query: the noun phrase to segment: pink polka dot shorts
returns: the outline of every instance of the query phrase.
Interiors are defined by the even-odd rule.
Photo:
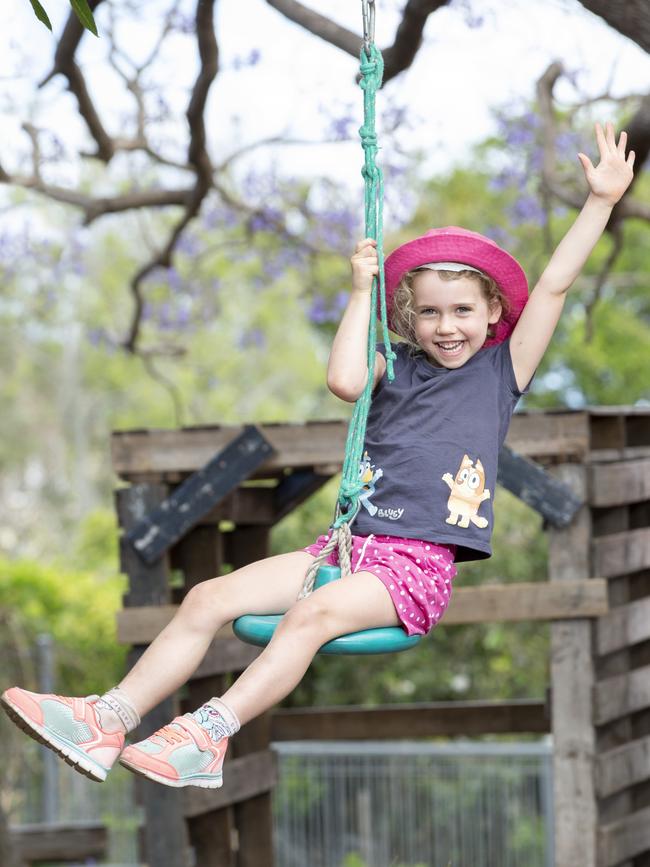
[[[437,545],[427,541],[389,536],[352,536],[351,563],[353,572],[367,571],[377,576],[389,592],[399,618],[408,635],[428,633],[441,619],[451,599],[453,579],[457,572],[454,562],[454,546]],[[316,542],[303,550],[317,557],[329,538],[329,535],[321,535]],[[338,565],[338,552],[333,551],[325,562],[330,565]]]

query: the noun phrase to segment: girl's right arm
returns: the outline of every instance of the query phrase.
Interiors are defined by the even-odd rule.
[[[338,397],[348,402],[355,402],[362,393],[366,385],[368,376],[367,359],[368,345],[368,328],[373,277],[378,274],[378,262],[376,250],[376,240],[366,239],[357,244],[351,260],[352,274],[352,289],[347,306],[333,342],[328,365],[327,376],[328,388]],[[377,351],[375,363],[373,389],[384,372],[386,364],[384,357]]]

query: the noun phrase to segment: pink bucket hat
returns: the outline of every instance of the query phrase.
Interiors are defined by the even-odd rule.
[[[495,327],[495,336],[486,341],[485,347],[504,341],[511,333],[528,299],[528,285],[524,271],[514,258],[490,239],[480,234],[455,226],[428,230],[424,235],[402,245],[392,252],[385,260],[385,284],[389,326],[393,329],[392,320],[393,301],[395,290],[405,273],[429,263],[448,262],[467,264],[491,277],[497,284],[510,303],[510,311],[503,315]]]

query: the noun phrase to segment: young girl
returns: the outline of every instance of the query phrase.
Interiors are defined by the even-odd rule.
[[[175,616],[121,683],[101,697],[74,698],[35,694],[16,687],[6,690],[1,700],[10,717],[32,737],[41,740],[94,780],[103,780],[117,759],[131,771],[170,786],[219,787],[228,739],[245,723],[282,700],[300,681],[319,647],[336,636],[372,627],[400,625],[409,633],[427,633],[440,619],[450,600],[455,561],[489,556],[498,453],[518,398],[525,392],[556,327],[567,292],[605,228],[613,207],[631,182],[634,153],[625,158],[626,132],[617,141],[611,123],[604,129],[595,125],[600,161],[596,168],[584,154],[579,154],[590,189],[589,198],[528,298],[525,274],[512,257],[482,235],[453,227],[433,230],[395,250],[385,263],[386,291],[391,326],[405,341],[397,345],[394,382],[387,382],[385,348],[376,353],[373,398],[360,474],[365,486],[360,514],[355,518],[351,574],[296,601],[307,568],[328,537],[304,550],[267,559],[191,588]],[[216,697],[193,713],[178,717],[148,738],[124,749],[125,735],[137,727],[142,716],[185,683],[199,665],[217,629],[242,614],[286,612],[270,644],[221,698]],[[328,387],[344,401],[356,401],[367,382],[367,334],[372,280],[379,270],[374,240],[359,242],[352,258],[352,293],[332,347],[328,371]]]

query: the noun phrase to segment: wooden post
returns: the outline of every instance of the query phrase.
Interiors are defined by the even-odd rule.
[[[236,804],[234,809],[239,836],[237,867],[273,867],[274,862],[273,847],[273,831],[271,793],[266,792]],[[269,542],[269,528],[262,526],[246,526],[236,528],[229,536],[228,555],[234,569],[268,556]],[[238,758],[260,751],[269,749],[270,741],[271,717],[269,711],[245,725],[233,740],[233,755]]]
[[[591,623],[587,620],[554,621],[551,626],[551,653],[552,697],[551,712],[554,749],[555,867],[597,867],[596,837],[597,809],[594,781],[594,762],[595,740],[593,721],[593,700],[594,672],[591,648]],[[549,580],[554,581],[585,579],[591,577],[590,550],[591,518],[589,507],[585,505],[577,513],[572,524],[564,529],[549,529]],[[587,467],[577,464],[565,464],[556,468],[556,476],[571,488],[576,496],[584,502],[587,494]]]
[[[150,566],[145,565],[124,537],[132,527],[167,497],[167,487],[159,484],[137,484],[127,488],[118,490],[116,494],[117,509],[123,534],[121,541],[121,569],[129,576],[129,590],[124,599],[124,607],[165,604],[170,601],[169,566],[167,556]],[[182,867],[188,863],[188,843],[182,809],[182,793],[178,790],[137,778],[144,805],[146,821],[143,837],[145,849],[144,861],[157,867]],[[133,736],[133,741],[142,740],[167,723],[176,715],[174,697],[169,697],[147,714]],[[147,648],[138,645],[128,655],[129,668],[134,665]]]
[[[201,867],[237,867],[233,847],[236,837],[232,807],[226,807],[190,817],[188,821],[189,834],[195,857],[195,863]],[[183,572],[185,580],[185,593],[198,583],[218,576],[222,570],[223,554],[222,534],[214,527],[199,526],[190,532],[173,550],[173,561]],[[221,674],[198,678],[190,678],[187,700],[183,702],[183,711],[191,712],[211,698],[222,694],[226,687],[226,675]],[[228,774],[227,762],[223,774]]]

